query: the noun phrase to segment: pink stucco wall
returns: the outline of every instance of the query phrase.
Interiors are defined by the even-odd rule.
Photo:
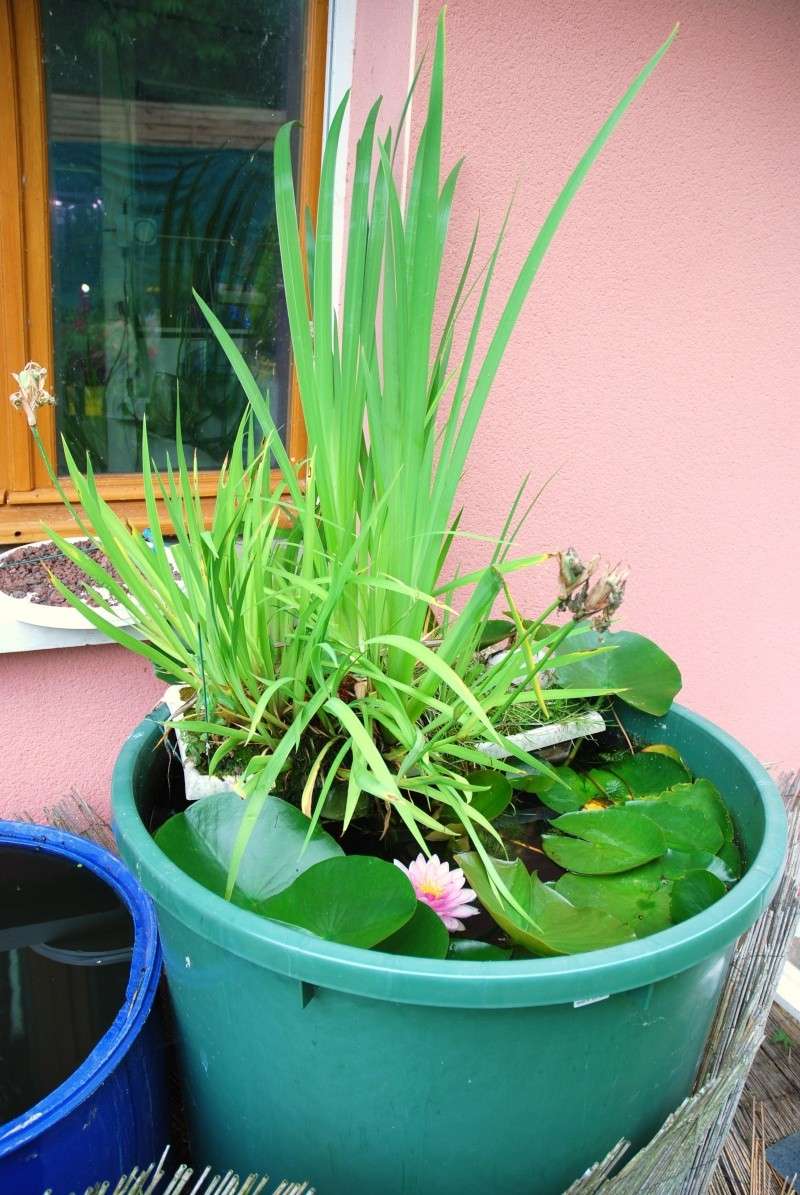
[[[686,702],[724,725],[776,769],[800,765],[800,727],[793,690],[800,670],[796,599],[799,578],[797,512],[800,239],[797,234],[797,180],[800,175],[800,5],[791,0],[595,0],[591,3],[451,0],[448,9],[447,149],[450,160],[467,154],[450,238],[456,261],[463,254],[477,210],[488,235],[495,230],[515,181],[519,187],[496,293],[502,294],[564,178],[625,85],[678,19],[682,27],[678,41],[595,167],[552,246],[496,383],[461,490],[471,528],[496,531],[522,476],[530,470],[535,486],[559,468],[522,537],[524,550],[565,546],[627,562],[632,570],[624,623],[658,638],[683,666]],[[0,656],[0,692],[5,746],[0,815],[40,810],[74,786],[97,805],[106,803],[113,759],[124,737],[157,699],[161,689],[148,664],[109,647]],[[361,0],[358,10],[351,139],[373,95],[384,90],[391,121],[399,110],[414,33],[414,0]],[[437,1],[420,0],[416,50],[431,44]],[[520,599],[532,604],[547,588],[535,579],[517,589]]]
[[[595,0],[591,3],[449,0],[446,148],[451,161],[466,154],[450,240],[456,263],[463,256],[477,211],[488,238],[495,231],[515,181],[519,186],[490,319],[562,182],[631,78],[679,20],[679,38],[599,160],[556,237],[526,307],[490,400],[461,490],[471,529],[496,531],[522,477],[530,471],[534,487],[559,468],[523,535],[525,550],[574,545],[589,557],[597,552],[632,567],[623,624],[657,638],[682,664],[685,702],[719,722],[775,768],[800,766],[800,725],[793,691],[800,668],[796,605],[799,537],[797,527],[800,349],[797,179],[800,175],[800,4],[785,0]],[[381,36],[376,9],[393,9],[388,0],[361,2],[356,44],[355,107],[364,108],[359,61],[371,61],[370,93],[403,66],[406,53]],[[438,0],[420,0],[417,51],[432,45]],[[535,578],[517,588],[530,604],[547,590]],[[461,546],[464,559],[477,562],[479,547]]]
[[[41,815],[74,788],[97,809],[108,812],[111,773],[117,752],[129,733],[155,704],[165,687],[155,679],[150,663],[111,645],[0,655],[0,703],[2,710],[3,763],[0,775],[0,818]]]

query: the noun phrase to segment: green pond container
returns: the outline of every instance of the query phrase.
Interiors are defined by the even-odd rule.
[[[694,773],[711,779],[725,795],[749,863],[745,875],[722,900],[700,915],[642,941],[570,957],[497,963],[435,961],[390,955],[332,944],[229,905],[190,879],[162,854],[147,831],[153,806],[163,802],[170,771],[156,712],[136,729],[121,752],[113,777],[113,805],[117,837],[123,856],[155,901],[181,1050],[183,1083],[196,1162],[309,1182],[320,1195],[469,1195],[495,1190],[507,1195],[557,1195],[622,1137],[641,1148],[690,1091],[720,993],[732,944],[764,910],[782,870],[786,841],[785,814],[773,782],[752,756],[716,726],[676,706],[664,720],[625,711],[627,729],[645,741],[673,743]]]

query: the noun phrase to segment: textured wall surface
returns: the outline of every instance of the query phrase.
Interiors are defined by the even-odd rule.
[[[530,471],[534,488],[557,470],[520,541],[526,550],[567,546],[631,565],[623,624],[657,638],[682,664],[685,702],[720,723],[773,767],[800,767],[800,724],[794,692],[800,668],[796,605],[799,540],[797,514],[800,247],[797,190],[800,173],[800,5],[791,0],[597,0],[591,3],[449,0],[446,136],[449,161],[466,155],[451,231],[452,280],[479,211],[489,245],[515,183],[518,187],[492,315],[566,176],[629,81],[679,20],[679,37],[588,177],[549,251],[495,384],[461,489],[470,528],[496,532],[521,478]],[[371,60],[370,91],[406,68],[390,43],[376,34],[378,8],[393,9],[388,0],[361,1],[368,13],[357,29],[357,56]],[[438,2],[420,0],[417,52],[432,46]],[[518,596],[530,605],[550,591],[552,575],[517,583]],[[362,78],[355,76],[355,105],[363,110]],[[462,557],[477,564],[480,549],[461,547]]]
[[[111,774],[116,755],[125,738],[157,701],[165,686],[155,678],[150,664],[113,645],[0,655],[0,697],[4,757],[0,780],[0,819],[39,814],[75,788],[98,809],[108,812]]]

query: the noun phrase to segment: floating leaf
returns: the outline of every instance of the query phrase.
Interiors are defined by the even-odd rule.
[[[722,881],[708,871],[698,870],[689,873],[674,883],[671,900],[671,914],[674,922],[682,922],[703,911],[718,900],[725,894],[726,889]]]
[[[657,753],[640,752],[605,762],[604,767],[623,782],[629,795],[633,797],[642,797],[660,793],[674,786],[690,780],[690,774],[682,761]]]
[[[668,849],[660,858],[631,871],[616,875],[600,876],[582,876],[568,873],[558,879],[555,888],[577,906],[603,909],[631,928],[637,937],[644,937],[669,927],[675,920],[671,904],[674,888],[686,878],[706,871],[714,882],[711,886],[718,894],[725,890],[725,882],[732,878],[720,859],[709,853],[700,851],[686,852]]]
[[[510,783],[500,772],[490,769],[479,769],[470,773],[467,778],[477,791],[473,791],[469,804],[472,809],[477,811],[490,821],[502,814],[513,798],[513,791]]]
[[[662,831],[652,820],[626,807],[612,807],[601,811],[584,811],[564,814],[551,824],[563,833],[542,835],[542,846],[548,857],[567,870],[589,875],[612,874],[629,870],[658,857],[667,848]]]
[[[650,753],[664,755],[684,766],[681,755],[675,747],[669,744],[649,744],[641,749],[643,753]]]
[[[701,809],[695,807],[690,799],[669,800],[670,793],[660,797],[630,801],[627,808],[638,812],[654,821],[662,830],[667,847],[681,851],[703,851],[715,854],[723,845],[722,831]]]
[[[517,778],[511,780],[513,787],[536,794],[543,803],[556,812],[565,813],[579,810],[590,800],[600,795],[597,788],[586,775],[577,772],[565,765],[554,769],[558,781],[548,776],[537,777],[533,776],[524,778],[521,784]]]
[[[451,939],[447,958],[456,961],[507,961],[511,956],[511,950],[503,949],[495,945],[482,941],[459,938]]]
[[[618,804],[624,803],[630,795],[629,790],[624,781],[612,771],[605,768],[591,768],[587,775],[592,784],[596,786],[596,790],[592,799],[596,799],[604,797],[613,803]]]
[[[321,815],[323,819],[334,821],[343,821],[345,817],[347,801],[347,784],[337,782],[332,785],[326,798]],[[374,808],[374,801],[363,791],[359,796],[352,819],[356,820],[369,814]]]
[[[615,917],[638,937],[643,937],[666,928],[671,924],[670,898],[673,882],[659,873],[655,862],[622,874],[602,876],[583,876],[569,873],[559,878],[555,886],[556,890],[578,907],[602,909]]]
[[[737,880],[741,877],[743,870],[743,864],[740,850],[735,842],[725,842],[718,853],[719,860],[724,862],[729,874],[726,878],[729,883]]]
[[[660,716],[666,713],[681,687],[681,676],[676,664],[652,641],[640,635],[626,631],[602,634],[587,630],[574,632],[569,639],[570,652],[584,651],[593,647],[610,647],[614,649],[597,653],[557,668],[559,682],[562,686],[572,688],[600,688],[613,690],[629,705],[648,713]]]
[[[455,855],[455,862],[463,870],[467,880],[482,905],[497,923],[515,941],[520,941],[519,933],[524,933],[533,945],[527,947],[535,953],[550,954],[543,942],[534,935],[534,927],[503,897],[497,894],[492,887],[483,861],[476,852],[466,852]],[[526,911],[530,900],[530,886],[528,871],[520,860],[510,861],[493,859],[492,863],[500,880],[510,895]]]
[[[665,877],[676,879],[681,877],[694,870],[707,870],[726,884],[732,883],[735,878],[730,871],[723,859],[716,855],[702,851],[693,851],[687,852],[672,849],[668,849],[662,857],[647,866],[656,870]]]
[[[512,788],[516,791],[540,796],[551,789],[556,782],[553,776],[537,772],[528,774],[514,775],[509,777]],[[562,769],[553,769],[554,772]]]
[[[504,897],[494,892],[481,857],[471,852],[455,857],[482,905],[513,942],[535,955],[547,956],[576,953],[615,945],[633,938],[632,932],[607,913],[594,909],[579,910],[557,892],[543,884],[535,874],[529,874],[520,859],[512,863],[501,860],[492,861],[500,879],[510,894],[526,913],[526,918]]]
[[[304,871],[290,886],[261,904],[259,911],[263,916],[307,930],[326,940],[348,945],[369,948],[383,942],[398,931],[414,916],[418,903],[411,883],[399,868],[376,857],[351,855],[327,859]]]
[[[658,796],[656,804],[691,811],[715,828],[711,830],[706,826],[701,830],[698,824],[693,841],[689,836],[689,828],[687,824],[684,842],[675,840],[667,844],[679,849],[712,850],[723,858],[730,880],[739,879],[742,870],[741,857],[735,841],[733,822],[719,792],[709,780],[701,779],[692,783],[678,784]],[[656,814],[656,819],[664,826],[664,818],[672,818],[673,827],[678,828],[678,820],[669,814]],[[646,802],[641,806],[637,801],[636,806],[645,811]]]
[[[530,876],[532,898],[531,911],[535,921],[540,925],[546,942],[561,953],[572,954],[619,944],[634,939],[633,931],[624,925],[607,910],[591,909],[578,909],[551,886],[543,883],[533,872]]]
[[[378,944],[376,948],[383,952],[417,957],[442,959],[447,956],[450,943],[450,936],[440,917],[424,902],[418,901],[417,906],[411,918],[400,929]]]
[[[343,851],[336,841],[318,826],[304,848],[310,822],[299,809],[274,795],[267,798],[258,817],[244,853],[231,899],[236,905],[251,909],[288,886],[304,871],[323,860],[341,856]],[[202,798],[168,820],[155,835],[157,846],[180,868],[212,892],[224,895],[231,858],[247,803],[233,792],[223,792]]]
[[[719,792],[712,782],[706,779],[698,779],[692,783],[675,785],[664,798],[671,801],[680,802],[690,795],[693,806],[701,810],[717,824],[722,833],[724,844],[731,844],[735,842],[733,821]]]

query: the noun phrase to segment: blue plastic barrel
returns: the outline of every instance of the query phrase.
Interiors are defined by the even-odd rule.
[[[150,900],[124,866],[111,853],[78,837],[45,827],[0,820],[0,848],[9,859],[8,849],[45,853],[89,871],[110,890],[108,898],[129,914],[132,924],[129,964],[125,951],[121,956],[129,968],[124,998],[105,1032],[71,1073],[43,1098],[0,1126],[0,1194],[5,1195],[42,1195],[48,1188],[56,1195],[82,1190],[98,1180],[115,1180],[134,1166],[147,1165],[160,1155],[169,1137],[162,1032],[154,1002],[161,968],[161,955],[154,912]],[[54,944],[29,947],[46,960],[92,967],[108,961],[120,966],[120,951],[102,954],[61,949],[58,936],[60,922],[54,922]],[[3,926],[13,942],[15,913],[7,908],[0,911]],[[7,982],[8,1016],[13,1016],[12,1002],[24,998]],[[48,994],[35,991],[28,997],[46,1000]]]

